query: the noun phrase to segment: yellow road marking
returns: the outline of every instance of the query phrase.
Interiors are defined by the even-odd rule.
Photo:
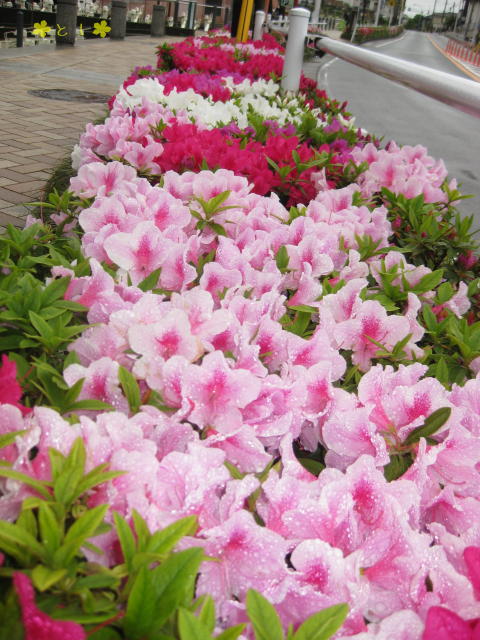
[[[460,70],[465,74],[475,81],[480,83],[480,76],[476,75],[475,73],[464,67],[462,63],[458,61],[452,56],[448,54],[435,42],[431,36],[427,35],[428,38],[435,48],[439,51],[453,64]]]

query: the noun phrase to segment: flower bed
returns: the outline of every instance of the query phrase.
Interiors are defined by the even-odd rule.
[[[361,26],[357,28],[355,32],[354,43],[361,44],[369,41],[387,39],[397,37],[402,34],[404,30],[404,25],[391,27],[385,26]],[[342,38],[350,41],[352,35],[351,31],[345,31],[341,36]]]
[[[385,147],[356,128],[348,112],[303,78],[300,95],[282,94],[277,83],[282,51],[271,39],[239,46],[225,37],[196,38],[159,50],[159,68],[138,68],[113,98],[104,124],[88,125],[72,155],[77,173],[67,194],[52,194],[44,208],[49,224],[35,223],[0,238],[0,344],[4,352],[0,401],[2,484],[0,534],[2,594],[0,629],[32,639],[153,640],[168,638],[294,638],[419,638],[476,637],[480,612],[479,555],[480,381],[479,262],[470,233],[471,220],[460,220],[453,203],[460,197],[444,166],[421,147]]]

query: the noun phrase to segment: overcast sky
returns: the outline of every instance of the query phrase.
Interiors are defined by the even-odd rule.
[[[406,0],[406,13],[409,15],[414,15],[419,13],[428,14],[432,13],[434,6],[434,0]],[[457,11],[463,0],[447,0],[446,11]],[[445,5],[445,0],[436,0],[435,13],[440,13],[444,11]]]

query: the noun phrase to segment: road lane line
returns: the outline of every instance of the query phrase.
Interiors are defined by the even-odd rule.
[[[406,34],[403,35],[403,36],[397,39],[387,41],[387,42],[380,44],[375,45],[375,48],[379,48],[400,42],[402,40],[406,37]]]
[[[339,59],[335,57],[320,67],[317,76],[317,86],[322,86],[328,94],[328,75],[327,70],[332,64]]]

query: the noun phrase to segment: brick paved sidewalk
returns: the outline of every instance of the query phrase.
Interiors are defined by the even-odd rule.
[[[122,41],[100,39],[80,41],[73,47],[46,44],[20,49],[0,49],[0,80],[2,88],[0,105],[0,227],[10,223],[21,226],[29,210],[22,204],[38,199],[53,167],[70,152],[86,124],[104,114],[106,108],[103,104],[60,101],[29,95],[29,89],[70,89],[111,95],[136,65],[155,65],[155,46],[167,40],[176,40],[180,38],[152,38],[148,36],[131,36]]]

